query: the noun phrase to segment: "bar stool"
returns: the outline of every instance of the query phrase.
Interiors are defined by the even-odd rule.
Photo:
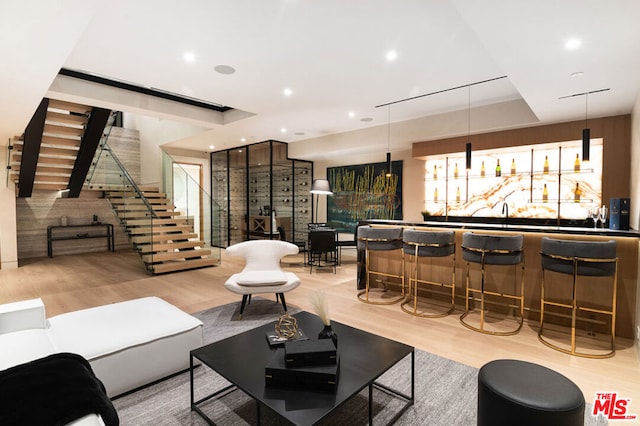
[[[396,303],[405,298],[405,287],[404,272],[405,264],[402,235],[404,231],[402,227],[383,228],[383,227],[378,228],[369,226],[360,226],[357,231],[357,248],[365,252],[365,267],[366,287],[358,293],[358,300],[366,303],[383,305]],[[370,300],[369,295],[374,289],[371,288],[371,275],[375,275],[386,277],[398,278],[401,282],[401,294],[389,300]],[[398,250],[401,254],[401,262],[399,271],[395,273],[385,270],[373,270],[371,267],[370,256],[371,252],[390,252]],[[375,288],[375,290],[382,290],[384,296],[387,291],[386,281],[380,280],[383,285],[383,289]]]
[[[455,310],[455,235],[453,231],[423,231],[406,229],[403,233],[403,247],[405,255],[411,256],[411,264],[409,274],[408,291],[410,294],[413,289],[413,296],[409,295],[401,304],[402,310],[410,314],[422,317],[435,318],[447,316]],[[443,313],[430,314],[425,312],[418,313],[418,288],[420,283],[438,287],[439,290],[446,288],[450,289],[450,305],[447,311]],[[436,258],[451,257],[451,282],[445,282],[423,279],[418,278],[419,263],[420,258]],[[444,291],[437,291],[434,293],[445,294]]]
[[[615,334],[616,312],[617,282],[617,246],[616,241],[578,241],[560,240],[543,237],[541,243],[542,278],[541,299],[540,327],[538,333],[539,340],[547,346],[564,353],[589,358],[607,358],[615,355]],[[610,334],[610,349],[603,353],[597,350],[588,352],[576,349],[576,324],[578,320],[589,321],[589,319],[579,316],[579,312],[585,312],[609,316],[611,321]],[[611,277],[613,281],[611,285],[611,296],[610,309],[582,305],[586,302],[579,302],[577,279],[579,277]],[[545,312],[547,305],[571,310],[571,317],[570,348],[563,347],[552,342],[543,335],[545,322],[545,313],[549,314],[553,312]],[[572,294],[570,303],[548,297],[545,279],[546,271],[572,276]],[[559,287],[563,279],[554,285]],[[580,286],[586,286],[587,282],[582,282]],[[591,330],[588,334],[596,335]]]
[[[491,335],[512,335],[518,333],[523,324],[524,302],[524,268],[523,235],[490,235],[476,234],[466,231],[463,235],[462,248],[462,255],[467,264],[466,279],[465,310],[460,319],[463,325],[472,330]],[[517,308],[518,314],[516,315],[517,327],[512,330],[503,331],[485,330],[485,302],[510,308]],[[485,280],[487,265],[496,266],[514,266],[514,288],[511,294],[505,291],[487,290]],[[467,318],[470,313],[475,312],[469,308],[470,296],[478,292],[480,296],[480,318],[478,326],[470,324]],[[479,263],[481,270],[481,284],[479,289],[470,287],[470,263]],[[484,300],[488,295],[517,302],[516,304]],[[517,268],[520,264],[522,270],[520,284],[517,284]]]

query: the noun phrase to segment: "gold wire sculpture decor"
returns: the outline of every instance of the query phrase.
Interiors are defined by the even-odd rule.
[[[280,316],[275,325],[275,332],[280,339],[292,339],[298,336],[298,330],[297,319],[291,316],[287,313]]]

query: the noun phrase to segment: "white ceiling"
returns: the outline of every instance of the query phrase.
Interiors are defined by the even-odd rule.
[[[21,134],[40,100],[47,95],[61,66],[233,107],[255,115],[226,124],[209,123],[197,134],[170,144],[203,151],[213,144],[218,149],[271,139],[296,142],[407,120],[434,116],[445,120],[448,114],[465,111],[464,120],[447,130],[452,135],[483,126],[466,122],[469,102],[473,108],[511,101],[525,102],[531,110],[512,120],[511,127],[585,119],[585,97],[558,100],[562,96],[606,88],[609,90],[589,96],[589,117],[630,113],[640,89],[640,0],[400,0],[110,0],[62,0],[46,2],[35,0],[3,0],[0,6],[0,53],[4,59],[0,72],[0,138]],[[506,79],[383,107],[378,105],[506,75]],[[422,128],[410,138],[424,140],[446,136],[441,129]],[[572,36],[583,40],[580,48],[570,51],[563,46]],[[236,68],[235,75],[218,74],[213,67],[223,64]],[[394,62],[386,61],[385,54],[395,48],[398,56]],[[100,106],[99,94],[85,93],[85,97]],[[182,58],[187,51],[196,57],[190,64]],[[584,72],[581,78],[570,77],[573,72]],[[284,88],[291,88],[292,96],[283,95]]]

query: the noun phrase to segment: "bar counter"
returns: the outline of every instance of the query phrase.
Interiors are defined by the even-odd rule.
[[[524,238],[525,266],[525,318],[531,321],[539,321],[541,280],[542,278],[540,252],[542,237],[572,240],[599,241],[615,240],[617,244],[618,270],[616,336],[633,339],[637,312],[636,304],[640,258],[640,232],[633,230],[627,231],[588,227],[558,226],[543,226],[520,224],[434,221],[418,221],[418,222],[370,219],[360,221],[358,225],[385,226],[397,226],[422,230],[438,230],[449,229],[455,232],[456,243],[455,278],[457,312],[464,309],[464,296],[466,272],[466,263],[462,260],[461,251],[462,234],[466,232],[473,232],[487,234],[522,234]],[[606,300],[610,298],[611,290],[610,286],[589,286],[593,291],[588,296],[590,300]],[[365,287],[364,254],[359,252],[357,288],[361,289]],[[382,268],[389,259],[385,259],[386,254],[378,258],[372,257],[372,262],[381,262]]]

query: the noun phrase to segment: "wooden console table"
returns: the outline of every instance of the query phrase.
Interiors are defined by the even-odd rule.
[[[47,226],[47,242],[48,256],[53,258],[52,251],[52,245],[53,241],[70,240],[77,240],[95,238],[106,238],[108,243],[108,249],[113,252],[115,251],[114,232],[113,224],[100,224],[71,225],[63,226]],[[88,230],[86,232],[76,232],[82,229]],[[64,229],[68,232],[63,232]]]

